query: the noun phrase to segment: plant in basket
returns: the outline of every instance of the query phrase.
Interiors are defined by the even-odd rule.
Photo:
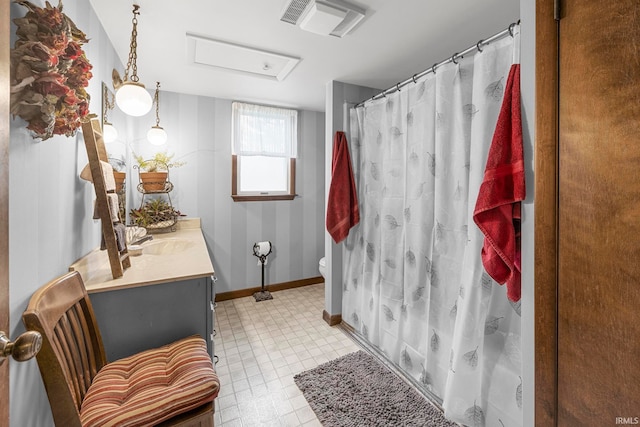
[[[130,212],[130,217],[133,224],[147,228],[164,228],[172,226],[176,222],[180,212],[176,210],[166,201],[160,198],[148,201],[138,209],[132,209]]]
[[[169,154],[165,151],[156,153],[151,159],[144,159],[141,155],[134,154],[138,169],[142,186],[145,192],[155,192],[164,191],[167,180],[169,169],[180,167],[186,163],[172,160],[176,154]]]

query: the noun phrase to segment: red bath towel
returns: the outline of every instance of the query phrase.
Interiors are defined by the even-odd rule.
[[[326,224],[327,230],[337,244],[346,238],[351,228],[359,223],[359,210],[355,184],[349,152],[347,140],[344,132],[337,131],[334,140],[332,160],[332,178],[330,186],[326,214]]]
[[[521,293],[520,236],[521,201],[525,199],[525,179],[522,137],[520,93],[520,64],[515,64],[511,67],[506,87],[503,102],[489,152],[483,181],[480,188],[474,212],[474,221],[485,236],[482,252],[482,261],[486,271],[497,283],[507,285],[507,295],[510,301],[520,301]]]

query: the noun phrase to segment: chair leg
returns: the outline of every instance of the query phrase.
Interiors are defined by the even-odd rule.
[[[213,403],[209,403],[194,410],[166,421],[156,427],[214,427],[214,410]]]

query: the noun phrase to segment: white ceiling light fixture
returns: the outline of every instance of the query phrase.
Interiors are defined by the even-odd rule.
[[[121,110],[126,114],[133,116],[141,116],[147,114],[150,110],[152,106],[152,100],[144,85],[140,83],[137,74],[137,17],[140,13],[139,11],[140,5],[133,4],[133,9],[132,30],[129,56],[123,80],[119,81],[119,77],[114,69],[114,88],[116,91],[116,103]],[[132,74],[129,79],[129,72],[131,68]]]
[[[286,4],[282,13],[281,20],[295,25],[299,25],[301,29],[322,35],[329,35],[341,38],[351,32],[359,22],[361,22],[365,15],[365,10],[343,0],[291,0]]]
[[[104,123],[103,124],[103,139],[105,143],[107,143],[114,142],[118,137],[118,133],[116,128],[111,123],[107,122],[106,122]]]
[[[160,82],[157,82],[156,87],[154,98],[154,101],[156,105],[156,125],[151,127],[147,134],[147,138],[150,143],[154,145],[161,145],[165,144],[168,138],[165,130],[160,126],[159,111],[159,92]]]

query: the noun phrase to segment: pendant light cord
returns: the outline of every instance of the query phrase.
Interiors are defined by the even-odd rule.
[[[159,127],[160,120],[159,117],[159,94],[160,82],[157,82],[156,89],[154,96],[154,100],[156,105],[156,127]]]
[[[103,98],[104,102],[103,109],[103,124],[110,124],[108,121],[108,111],[113,109],[115,106],[115,96],[111,93],[106,85],[103,85]],[[110,98],[111,95],[111,100]]]
[[[138,22],[137,17],[140,14],[139,10],[140,6],[135,4],[133,6],[133,16],[132,23],[133,25],[131,37],[129,57],[124,75],[124,81],[127,81],[128,79],[129,70],[132,69],[132,73],[130,81],[135,82],[139,81],[137,74],[137,27]]]

